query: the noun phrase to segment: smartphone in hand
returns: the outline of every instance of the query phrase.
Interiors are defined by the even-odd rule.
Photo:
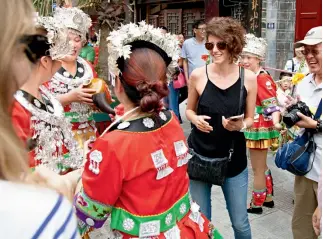
[[[234,116],[227,118],[231,121],[234,121],[235,122],[240,120],[244,118],[244,114],[241,115],[235,116]]]

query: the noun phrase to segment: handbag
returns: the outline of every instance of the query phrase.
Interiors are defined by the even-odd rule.
[[[234,150],[235,142],[233,138],[231,144],[227,157],[219,158],[207,158],[195,153],[192,149],[191,151],[192,157],[188,163],[188,172],[190,179],[196,180],[215,185],[222,186],[224,183],[226,176],[228,164],[231,160]],[[244,88],[244,68],[240,68],[240,75],[241,83],[238,112],[242,111],[242,100]]]
[[[296,137],[294,141],[290,143],[284,144],[280,149],[279,148],[275,157],[275,163],[277,167],[288,171],[293,174],[297,176],[303,176],[312,170],[313,165],[315,158],[316,145],[314,141],[314,137],[312,132],[306,129],[303,135]],[[314,119],[320,119],[322,112],[322,98],[314,117]],[[311,154],[314,153],[314,157],[310,163]]]
[[[186,79],[184,74],[182,70],[181,70],[180,74],[177,77],[173,82],[173,85],[174,89],[178,89],[182,88],[186,86]]]

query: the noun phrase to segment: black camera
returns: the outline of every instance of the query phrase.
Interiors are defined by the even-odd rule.
[[[300,121],[300,118],[297,114],[297,112],[299,112],[305,115],[305,116],[312,117],[312,114],[309,108],[304,102],[300,101],[298,103],[287,108],[287,112],[283,117],[283,121],[286,125],[289,128],[293,126],[299,121]]]

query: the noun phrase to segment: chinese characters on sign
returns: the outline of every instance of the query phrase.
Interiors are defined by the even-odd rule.
[[[249,22],[249,32],[255,34],[256,36],[260,36],[261,32],[261,0],[249,0]]]

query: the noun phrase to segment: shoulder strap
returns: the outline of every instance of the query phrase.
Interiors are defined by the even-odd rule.
[[[207,63],[205,66],[206,66],[206,72],[207,80],[209,80],[208,71],[207,67],[208,67]]]
[[[295,66],[295,64],[293,58],[291,59],[292,65],[292,72],[294,72]]]
[[[314,119],[316,120],[320,118],[322,114],[322,100],[321,98],[319,105],[315,114]]]
[[[243,110],[242,107],[243,100],[244,84],[244,79],[245,75],[244,72],[245,72],[243,67],[241,67],[239,68],[241,83],[240,91],[239,104],[238,112],[239,114],[243,113],[242,110]]]
[[[244,72],[245,72],[243,67],[239,67],[239,72],[241,83],[240,90],[239,103],[238,114],[241,114],[243,109],[242,108],[243,97],[244,87],[244,80],[245,76]],[[234,152],[235,143],[235,139],[233,137],[229,151],[229,155],[228,160],[231,161],[232,156]]]

